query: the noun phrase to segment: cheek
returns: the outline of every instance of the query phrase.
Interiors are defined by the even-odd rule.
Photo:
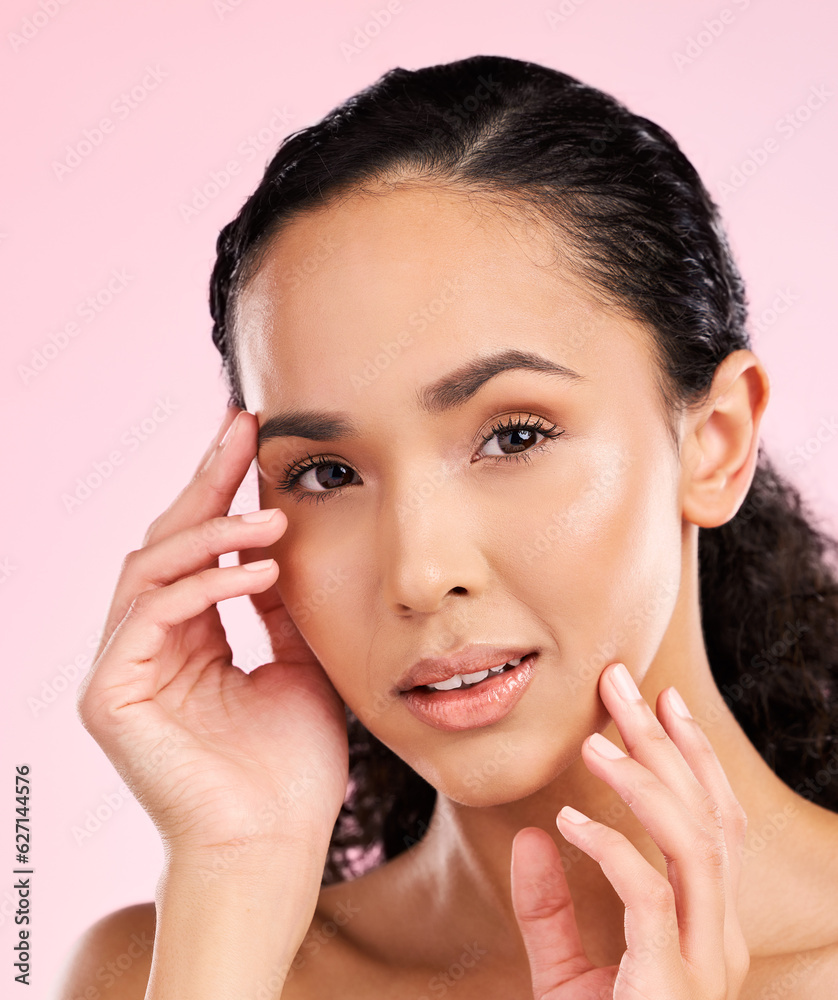
[[[611,660],[626,657],[638,665],[650,663],[675,606],[681,571],[681,528],[677,498],[677,480],[665,449],[641,454],[618,445],[579,460],[560,481],[557,476],[547,501],[537,505],[527,531],[519,533],[514,551],[524,554],[506,568],[515,580],[515,590],[550,628],[568,680],[589,681]]]
[[[298,528],[290,520],[288,529],[273,553],[279,564],[278,588],[281,597],[298,629],[340,692],[341,677],[335,676],[335,666],[341,667],[340,673],[358,672],[358,667],[352,663],[366,648],[362,622],[357,612],[357,572],[351,568],[357,564],[357,552],[354,559],[344,537],[332,537],[323,526],[316,532]]]

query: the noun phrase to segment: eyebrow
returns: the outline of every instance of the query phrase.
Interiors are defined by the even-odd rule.
[[[439,414],[463,406],[489,380],[506,371],[529,370],[555,377],[571,383],[587,381],[587,377],[536,353],[510,348],[488,356],[473,359],[415,392],[419,410],[432,414]],[[258,429],[257,450],[267,441],[274,438],[294,436],[318,441],[357,437],[360,431],[347,413],[299,409],[287,409],[271,417]]]

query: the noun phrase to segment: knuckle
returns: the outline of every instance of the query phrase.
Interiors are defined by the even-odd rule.
[[[626,801],[629,808],[633,808],[635,803],[644,801],[654,801],[660,790],[660,781],[646,772],[642,772],[629,780],[626,787],[627,797]]]
[[[693,846],[693,850],[697,859],[702,866],[709,870],[711,875],[721,881],[723,878],[727,855],[724,843],[702,832],[696,839]]]
[[[161,514],[150,524],[144,536],[142,546],[146,547],[152,543],[158,534],[158,531],[163,515]]]
[[[142,549],[136,549],[130,551],[124,556],[121,567],[120,576],[131,575],[134,571],[137,563],[141,557]]]
[[[645,723],[643,729],[643,739],[656,742],[663,743],[669,741],[669,737],[663,727],[653,715]]]
[[[228,533],[230,522],[228,517],[216,517],[203,522],[198,529],[196,537],[196,543],[201,550],[201,554],[213,554],[213,547]]]
[[[739,987],[746,979],[750,970],[751,960],[750,952],[742,934],[738,933],[736,944],[729,949],[728,956],[729,977]]]
[[[718,803],[711,793],[705,792],[702,798],[701,805],[702,814],[709,828],[721,833],[724,831],[724,824],[722,812]]]
[[[743,841],[746,836],[748,825],[748,816],[744,808],[736,799],[734,804],[729,811],[730,821],[734,832],[737,837]]]
[[[662,914],[668,914],[673,912],[675,908],[675,897],[673,887],[669,881],[660,876],[650,881],[645,893],[645,900],[652,912]]]
[[[143,616],[148,613],[155,601],[157,591],[153,590],[147,590],[141,592],[134,597],[127,611],[127,615],[133,617]]]

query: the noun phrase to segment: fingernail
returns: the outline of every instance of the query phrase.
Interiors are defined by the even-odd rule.
[[[678,716],[685,719],[692,719],[693,717],[682,697],[676,689],[671,687],[668,695],[671,707]]]
[[[242,564],[244,569],[254,572],[265,570],[274,563],[274,559],[267,559],[263,560],[251,562]]]
[[[278,508],[268,508],[252,511],[241,515],[242,522],[253,523],[264,522],[272,519],[278,513]]]
[[[590,821],[589,817],[572,807],[565,805],[559,812],[558,816],[574,824],[581,824]]]
[[[611,677],[612,682],[620,697],[627,701],[631,701],[642,700],[640,693],[635,683],[624,664],[620,663],[612,670]]]
[[[616,745],[599,733],[594,733],[590,738],[589,743],[590,747],[599,755],[606,759],[614,760],[627,756]]]

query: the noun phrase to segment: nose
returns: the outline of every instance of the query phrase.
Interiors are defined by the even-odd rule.
[[[476,597],[486,589],[489,568],[479,537],[477,520],[469,510],[460,491],[437,469],[421,475],[406,477],[387,492],[388,498],[380,514],[377,535],[378,556],[385,604],[396,614],[431,613],[440,610],[449,596]]]

